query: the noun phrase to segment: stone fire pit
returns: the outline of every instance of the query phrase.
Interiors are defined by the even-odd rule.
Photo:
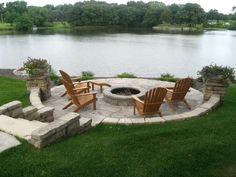
[[[134,95],[142,99],[143,98],[146,91],[147,90],[145,90],[141,88],[130,86],[117,86],[119,87],[114,87],[106,89],[103,93],[103,97],[104,101],[108,103],[113,105],[124,106],[133,106],[132,95]]]

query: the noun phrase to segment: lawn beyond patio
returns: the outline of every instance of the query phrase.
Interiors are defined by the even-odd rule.
[[[152,177],[236,177],[236,91],[236,84],[227,89],[225,104],[214,112],[200,118],[177,122],[154,125],[127,126],[115,125],[100,125],[81,135],[66,139],[41,150],[36,149],[32,146],[25,142],[21,145],[0,154],[0,177],[27,177],[31,176],[60,177],[96,177],[114,177],[135,177],[143,176]],[[15,81],[11,79],[0,78],[0,104],[16,99],[23,101],[28,104],[25,88],[25,82],[21,81]],[[14,96],[12,96],[15,90],[20,91]]]

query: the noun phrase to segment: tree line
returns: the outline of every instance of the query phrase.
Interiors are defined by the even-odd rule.
[[[216,10],[213,9],[206,13],[203,8],[198,4],[193,3],[164,5],[164,3],[156,1],[145,3],[141,1],[135,2],[131,1],[126,4],[107,3],[105,2],[91,0],[91,1],[78,2],[73,5],[71,4],[67,4],[55,6],[51,5],[46,5],[42,7],[32,6],[28,6],[27,2],[21,1],[9,2],[5,4],[3,3],[0,4],[0,18],[1,22],[9,23],[15,25],[18,30],[26,30],[31,29],[33,25],[40,27],[48,27],[54,22],[68,22],[74,26],[110,26],[133,27],[150,27],[161,24],[166,24],[185,25],[192,27],[198,24],[206,24],[210,20],[214,20],[218,21],[223,20],[236,20],[236,13],[228,14],[228,15],[220,13]],[[233,10],[235,10],[234,6]]]

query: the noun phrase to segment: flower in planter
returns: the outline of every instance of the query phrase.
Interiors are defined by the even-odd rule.
[[[27,62],[25,62],[23,67],[27,74],[29,74],[29,76],[42,76],[48,73],[50,73],[51,67],[50,63],[49,65],[47,61],[48,60],[42,59],[35,59],[28,57]]]
[[[198,72],[198,75],[205,81],[207,81],[209,79],[216,79],[214,78],[223,79],[226,83],[230,82],[234,82],[235,80],[235,69],[231,67],[225,66],[219,66],[215,64],[211,64],[211,65],[203,67],[201,71]]]

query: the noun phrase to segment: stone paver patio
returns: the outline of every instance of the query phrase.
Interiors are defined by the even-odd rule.
[[[88,106],[80,112],[81,117],[90,118],[92,119],[92,124],[95,125],[107,118],[110,118],[111,123],[126,121],[130,120],[123,118],[130,118],[134,121],[140,121],[141,124],[142,122],[138,114],[133,116],[133,106],[118,106],[109,104],[103,101],[103,94],[101,94],[98,87],[95,87],[95,91],[97,91],[97,110],[93,111],[92,106]],[[114,78],[110,79],[99,79],[95,81],[101,82],[105,82],[113,86],[136,86],[146,90],[156,87],[170,87],[175,85],[173,83],[162,81],[143,79],[125,79]],[[43,103],[47,106],[54,107],[55,109],[54,115],[56,119],[70,112],[73,112],[77,107],[73,106],[65,110],[61,110],[68,102],[68,96],[60,97],[60,96],[65,90],[64,86],[62,85],[52,88],[52,97],[48,100]],[[192,109],[193,110],[198,107],[203,103],[203,94],[199,91],[191,88],[191,91],[187,94],[186,98]],[[189,111],[183,102],[176,105],[177,111],[176,113],[173,113],[166,103],[165,103],[160,107],[164,117],[165,116],[176,114],[180,114]],[[153,119],[158,119],[162,121],[156,114],[155,118],[150,118],[150,122]]]

